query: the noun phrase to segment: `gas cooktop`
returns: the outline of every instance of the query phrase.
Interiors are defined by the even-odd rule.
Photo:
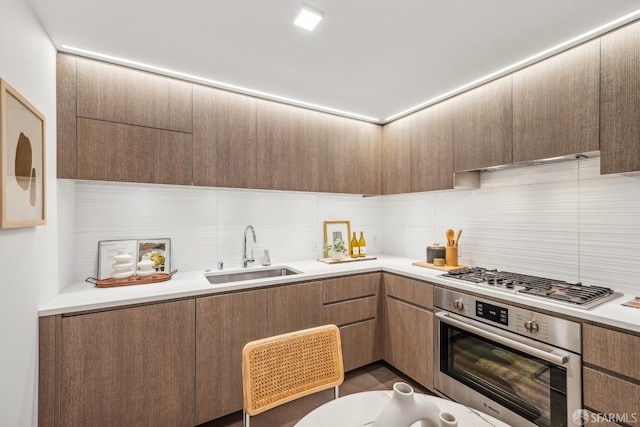
[[[510,292],[554,301],[581,308],[588,309],[618,296],[612,289],[598,286],[584,285],[580,282],[570,283],[558,280],[521,274],[488,269],[480,267],[473,267],[447,272],[442,277],[470,282],[476,284]]]

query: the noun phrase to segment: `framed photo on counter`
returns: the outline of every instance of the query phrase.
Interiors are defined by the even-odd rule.
[[[342,239],[350,252],[350,237],[351,233],[350,226],[350,221],[346,220],[335,220],[333,221],[324,221],[324,251],[325,257],[329,257],[327,247],[330,243],[332,246],[337,238]]]

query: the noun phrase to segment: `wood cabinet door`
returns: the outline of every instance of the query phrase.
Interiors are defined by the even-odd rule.
[[[258,290],[200,298],[196,300],[196,423],[197,425],[242,409],[243,401],[241,356],[243,347],[247,342],[266,337],[267,333],[267,290]]]
[[[417,112],[411,116],[410,145],[410,192],[416,192],[449,189],[453,189],[453,139],[452,116],[452,102],[445,101]]]
[[[321,281],[317,281],[294,285],[289,285],[272,288],[268,290],[268,320],[269,336],[277,335],[290,332],[322,325],[323,318],[322,309],[322,300],[323,286]]]
[[[76,80],[76,57],[70,55],[57,53],[56,76],[56,99],[57,139],[56,143],[57,155],[57,178],[75,179],[77,177],[76,172]]]
[[[82,179],[107,181],[152,183],[190,185],[192,181],[192,134],[169,131],[97,120],[78,118],[77,169],[77,178]]]
[[[378,195],[382,194],[382,127],[378,125],[369,123],[358,123],[358,161],[359,193],[367,195]]]
[[[358,174],[357,170],[358,152],[358,126],[356,121],[323,113],[308,111],[309,156],[309,168],[308,172],[310,180],[309,191],[341,193],[358,193]]]
[[[512,163],[512,76],[507,76],[498,80],[491,82],[460,95],[453,99],[454,171],[458,172],[508,164]]]
[[[256,99],[254,98],[208,87],[194,86],[193,167],[194,185],[237,188],[256,188]]]
[[[406,193],[410,192],[410,142],[411,134],[410,130],[411,120],[411,116],[394,121],[388,124],[383,127],[382,168],[382,190],[384,195]]]
[[[195,354],[195,301],[189,300],[73,316],[63,317],[61,323],[60,354],[60,425],[67,427],[76,426],[128,426],[153,425],[194,426]]]
[[[617,421],[625,425],[640,426],[640,415],[638,412],[638,404],[640,401],[640,385],[620,379],[599,371],[585,367],[583,370],[583,384],[584,406],[592,410],[597,413],[609,414],[613,417],[612,421]],[[626,357],[632,359],[637,359],[635,354],[626,353]]]
[[[601,37],[601,56],[600,147],[601,156],[600,163],[600,172],[603,174],[640,171],[640,23],[634,23]]]
[[[513,74],[513,162],[520,162],[599,150],[599,97],[600,39],[591,41],[526,68]]]
[[[192,85],[187,82],[125,67],[83,58],[77,58],[77,116],[81,117],[189,133],[192,133]]]
[[[396,368],[429,389],[433,389],[433,316],[431,312],[391,297],[386,297],[385,334],[385,360]]]
[[[304,191],[308,190],[310,185],[308,172],[310,167],[308,153],[307,118],[306,110],[269,101],[257,100],[257,188],[281,190]]]

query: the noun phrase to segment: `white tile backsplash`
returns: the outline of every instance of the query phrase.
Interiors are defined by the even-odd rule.
[[[183,270],[215,268],[218,261],[223,261],[226,268],[240,267],[244,227],[250,223],[256,228],[257,242],[247,241],[259,265],[264,249],[269,249],[273,263],[316,258],[323,255],[323,220],[351,220],[351,231],[365,231],[369,255],[384,253],[424,260],[426,247],[435,241],[446,245],[445,232],[446,228],[463,229],[460,251],[460,263],[608,286],[620,291],[640,295],[640,197],[640,177],[636,175],[599,176],[599,158],[557,163],[482,173],[480,189],[431,192],[379,197],[318,193],[79,182],[75,183],[75,280],[81,280],[95,273],[98,241],[105,239],[171,237],[173,245],[173,266]]]

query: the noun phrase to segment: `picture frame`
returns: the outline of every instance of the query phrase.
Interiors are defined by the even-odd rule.
[[[97,275],[96,279],[103,280],[111,277],[112,267],[115,261],[114,256],[118,253],[120,249],[127,249],[132,256],[132,260],[135,270],[137,262],[141,261],[143,256],[149,254],[151,259],[157,264],[154,267],[158,273],[171,273],[171,238],[154,238],[152,239],[103,240],[98,242],[98,258]]]
[[[0,228],[11,228],[44,225],[46,221],[46,140],[45,136],[46,122],[42,114],[4,80],[0,78],[0,198],[1,202],[0,217]]]
[[[327,249],[326,249],[328,245],[333,243],[337,237],[341,237],[351,252],[350,237],[351,236],[350,221],[348,220],[333,220],[331,221],[324,221],[324,251],[325,257],[329,256]]]

